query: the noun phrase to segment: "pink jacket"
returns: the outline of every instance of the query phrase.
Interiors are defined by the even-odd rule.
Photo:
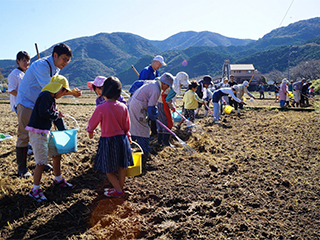
[[[281,100],[285,100],[286,102],[286,97],[288,92],[288,88],[287,84],[283,83],[281,83],[279,95],[279,99]]]
[[[118,101],[107,101],[102,104],[97,106],[89,121],[86,129],[89,133],[93,133],[93,132],[100,122],[101,130],[101,137],[109,137],[113,136],[126,134],[130,140],[131,136],[129,132],[130,128],[130,122],[128,110],[125,104]]]

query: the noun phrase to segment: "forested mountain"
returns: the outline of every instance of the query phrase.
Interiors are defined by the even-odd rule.
[[[218,46],[229,46],[233,45],[236,46],[245,45],[249,43],[255,41],[250,39],[239,39],[226,37],[220,34],[212,32],[206,31],[199,32],[191,31],[181,32],[174,35],[162,41],[150,41],[154,46],[158,47],[161,51],[174,50],[181,50],[186,49],[190,47],[205,46],[213,47]]]
[[[140,71],[151,62],[153,57],[158,54],[163,55],[168,66],[160,68],[160,73],[166,71],[175,74],[180,71],[186,71],[191,78],[207,74],[214,75],[220,74],[224,60],[229,59],[231,63],[252,63],[262,74],[274,70],[284,71],[287,67],[290,53],[291,66],[310,59],[320,59],[320,17],[307,20],[299,21],[288,26],[279,28],[272,31],[256,41],[245,39],[231,39],[215,33],[205,32],[182,32],[174,35],[163,41],[151,41],[130,33],[102,33],[92,36],[73,39],[66,41],[73,51],[72,61],[60,72],[70,80],[70,85],[86,88],[86,82],[91,81],[98,75],[108,76],[113,75],[118,76],[124,85],[133,83],[137,78],[131,67],[132,63]],[[15,60],[0,60],[0,70],[5,78],[15,66]],[[41,57],[52,54],[52,47],[40,53]],[[33,57],[31,61],[35,61],[37,57]],[[164,51],[159,49],[172,49]],[[213,47],[214,44],[221,45]]]

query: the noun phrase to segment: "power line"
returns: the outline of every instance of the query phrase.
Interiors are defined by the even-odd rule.
[[[279,30],[288,13],[290,9],[294,2],[294,0],[292,0],[292,1],[285,14],[282,20],[281,21],[279,26],[276,30],[276,31],[271,38],[271,40],[268,47],[270,47],[274,38]]]
[[[292,1],[284,16],[279,26],[279,28],[282,24],[290,9],[294,1],[295,0],[292,0]]]

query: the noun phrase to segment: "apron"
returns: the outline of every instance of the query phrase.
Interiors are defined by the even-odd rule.
[[[167,96],[167,94],[162,93],[161,96],[163,102],[163,106],[166,118],[167,118],[168,128],[171,129],[172,129],[173,125],[173,120],[170,109],[166,101],[165,100]]]

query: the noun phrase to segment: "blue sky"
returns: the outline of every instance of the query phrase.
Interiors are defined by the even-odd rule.
[[[31,57],[36,55],[34,44],[38,44],[39,51],[43,51],[57,43],[84,36],[91,36],[103,32],[109,33],[114,32],[130,32],[151,40],[163,40],[181,31],[209,31],[218,33],[228,37],[258,39],[272,30],[302,20],[320,16],[320,0],[183,0],[161,0],[155,1],[143,0],[10,0],[0,0],[0,59],[15,59],[16,53],[22,50],[27,51]]]

